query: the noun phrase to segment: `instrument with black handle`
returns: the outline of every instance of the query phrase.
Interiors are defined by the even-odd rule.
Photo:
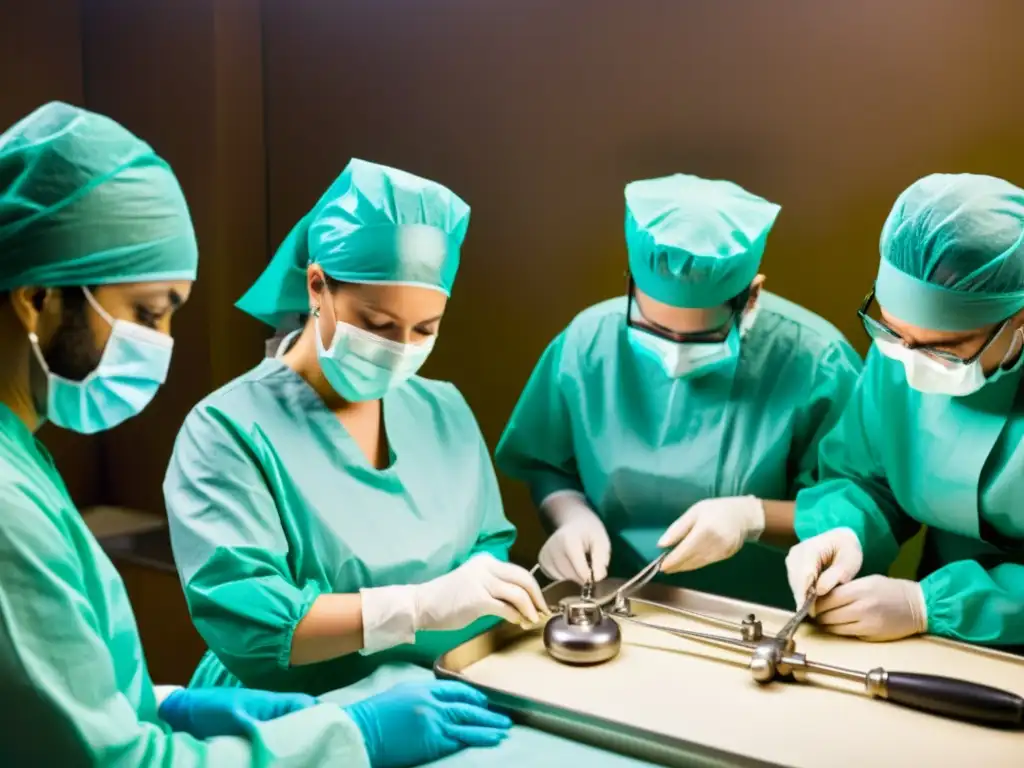
[[[865,678],[866,689],[869,694],[901,705],[948,717],[1001,728],[1018,729],[1024,727],[1024,698],[1016,694],[996,688],[959,679],[927,674],[900,672],[891,672],[878,668],[870,671]]]
[[[1004,690],[964,680],[928,674],[905,672],[890,672],[877,667],[867,673],[808,660],[803,654],[793,653],[783,660],[799,674],[820,674],[863,683],[869,696],[945,717],[1003,729],[1024,729],[1024,697]]]
[[[741,625],[744,630],[756,622],[756,633],[742,631],[741,638],[729,637],[667,626],[635,618],[628,609],[628,600],[633,590],[639,589],[653,578],[665,557],[665,552],[614,593],[600,600],[584,600],[573,606],[577,612],[588,610],[601,620],[613,624],[611,617],[749,656],[749,666],[756,681],[766,684],[780,677],[802,680],[808,674],[820,674],[861,684],[869,696],[940,716],[1003,729],[1024,729],[1024,697],[1008,691],[960,679],[922,673],[891,672],[879,667],[866,672],[812,661],[794,649],[793,639],[798,628],[808,615],[816,597],[814,590],[809,591],[799,610],[775,637],[762,637],[759,623],[751,616]],[[572,642],[570,663],[593,663],[611,659],[618,650],[606,652],[599,642],[584,649],[579,629],[574,636],[559,625],[556,629]],[[554,648],[546,631],[545,646],[555,655],[567,641]],[[658,606],[685,615],[701,615],[667,606]],[[586,622],[567,622],[576,629]],[[610,603],[612,607],[605,616],[603,608]]]

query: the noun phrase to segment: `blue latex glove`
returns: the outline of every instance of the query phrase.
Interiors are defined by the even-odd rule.
[[[371,766],[375,768],[403,768],[436,760],[467,747],[488,747],[498,745],[505,737],[513,722],[505,716],[488,710],[486,696],[470,687],[456,682],[429,681],[404,684],[344,708],[362,732]]]
[[[249,734],[253,723],[271,720],[315,705],[318,701],[311,696],[303,694],[282,694],[256,690],[220,688],[179,689],[170,694],[159,707],[158,716],[175,731],[186,732],[200,740],[220,736],[244,736]]]

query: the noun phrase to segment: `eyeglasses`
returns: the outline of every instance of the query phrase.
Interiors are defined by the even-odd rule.
[[[721,325],[715,328],[693,333],[685,333],[662,327],[645,317],[637,304],[637,313],[643,319],[645,324],[637,324],[633,318],[633,309],[635,302],[635,284],[630,274],[627,272],[627,326],[653,336],[677,343],[696,344],[710,344],[721,343],[726,340],[737,320],[749,301],[750,289],[746,289],[726,303],[731,313],[729,318]]]
[[[949,351],[907,341],[897,332],[881,321],[869,316],[869,312],[875,301],[875,291],[873,290],[866,296],[858,312],[859,317],[866,333],[872,341],[895,343],[908,349],[922,353],[932,359],[952,367],[971,364],[980,358],[1003,329],[1007,321],[998,324],[988,336],[978,352],[968,358],[963,358]]]

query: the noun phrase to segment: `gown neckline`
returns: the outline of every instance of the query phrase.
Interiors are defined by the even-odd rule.
[[[393,415],[396,404],[393,391],[385,394],[381,399],[383,429],[387,440],[389,461],[385,468],[377,468],[368,459],[353,437],[334,412],[327,408],[320,396],[301,375],[278,358],[269,358],[263,362],[263,366],[271,370],[278,370],[299,386],[298,404],[304,409],[312,420],[321,425],[328,435],[333,435],[338,438],[337,445],[345,454],[350,464],[356,464],[361,471],[370,472],[382,477],[397,474],[401,454],[396,446],[398,434]]]

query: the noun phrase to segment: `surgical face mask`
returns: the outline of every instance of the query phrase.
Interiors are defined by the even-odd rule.
[[[332,387],[341,397],[350,402],[359,402],[379,399],[392,389],[416,374],[432,351],[436,337],[432,336],[420,344],[406,344],[392,341],[360,328],[338,321],[330,347],[324,347],[318,324],[315,328],[319,361],[325,377]],[[314,314],[318,319],[319,312],[314,310]]]
[[[111,325],[111,332],[97,366],[80,381],[66,378],[51,371],[44,357],[36,334],[30,332],[29,339],[35,356],[47,378],[46,418],[57,426],[84,434],[91,434],[112,428],[141,412],[151,401],[167,377],[173,349],[173,339],[164,333],[133,323],[112,318],[87,289],[83,287],[84,294],[92,308]]]
[[[991,377],[986,377],[981,364],[981,357],[987,349],[988,344],[972,362],[960,364],[939,361],[921,352],[910,349],[895,341],[876,339],[875,344],[881,354],[903,365],[909,386],[922,393],[961,397],[975,393],[987,383],[999,377],[1008,358],[1020,349],[1018,343],[1012,343],[999,367]],[[1024,330],[1019,329],[1014,333],[1024,339]],[[1001,334],[996,334],[993,340]]]
[[[634,348],[640,353],[655,358],[670,378],[684,378],[707,374],[717,370],[735,360],[738,356],[741,341],[753,325],[756,319],[758,307],[756,305],[744,314],[737,329],[734,325],[723,342],[709,343],[681,343],[654,335],[634,327],[628,328],[628,337]]]

